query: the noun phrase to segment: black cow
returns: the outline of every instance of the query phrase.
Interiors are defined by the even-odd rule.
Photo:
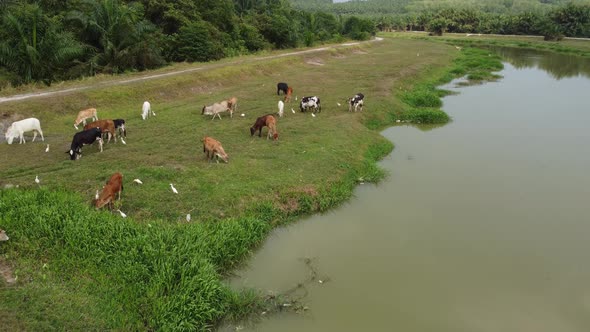
[[[125,137],[126,139],[126,133],[125,120],[123,119],[117,119],[113,120],[115,127],[119,135],[119,137]]]
[[[102,145],[103,145],[101,128],[95,127],[84,131],[76,133],[73,137],[70,150],[65,152],[70,154],[70,159],[74,160],[78,159],[81,154],[81,150],[82,146],[87,144],[91,144],[98,140],[99,144],[100,151],[103,151]]]
[[[314,109],[314,113],[319,112],[321,112],[320,98],[316,96],[310,96],[306,97],[303,97],[300,102],[300,110],[301,112],[305,112],[308,108],[312,108]]]
[[[284,94],[287,94],[288,86],[288,84],[283,82],[281,82],[277,84],[277,95],[280,95],[280,91],[283,91]]]

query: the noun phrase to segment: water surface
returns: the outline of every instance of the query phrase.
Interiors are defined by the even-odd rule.
[[[244,327],[251,331],[431,331],[435,332],[488,331],[541,332],[590,331],[590,212],[590,160],[590,63],[577,58],[508,50],[502,53],[515,65],[506,63],[500,81],[472,87],[445,87],[460,92],[444,99],[444,109],[454,120],[448,125],[430,130],[426,127],[395,126],[382,133],[396,144],[395,152],[380,163],[391,175],[380,185],[361,185],[355,192],[355,198],[338,210],[309,218],[274,232],[232,284],[281,293],[307,278],[311,272],[302,259],[310,257],[321,281],[306,284],[302,301],[310,309],[304,314],[279,314],[264,319],[260,324]]]

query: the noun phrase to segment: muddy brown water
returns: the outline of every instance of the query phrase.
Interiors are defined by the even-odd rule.
[[[446,86],[460,94],[444,97],[444,110],[452,116],[454,122],[438,128],[398,126],[387,129],[382,134],[397,144],[394,152],[380,163],[391,175],[379,185],[360,185],[349,203],[327,214],[314,216],[275,231],[231,283],[236,287],[250,287],[278,295],[308,278],[311,272],[303,259],[310,258],[318,277],[298,292],[302,304],[310,308],[302,314],[284,313],[265,316],[260,323],[225,326],[220,330],[269,331],[486,331],[543,332],[590,331],[590,81],[590,62],[579,58],[517,50],[502,50],[507,62],[500,81],[467,87]]]

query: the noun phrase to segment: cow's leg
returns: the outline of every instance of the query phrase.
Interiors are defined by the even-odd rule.
[[[33,133],[33,137],[32,142],[34,142],[36,138],[37,134],[36,130],[34,130]]]
[[[20,142],[23,144],[27,143],[26,142],[26,140],[24,136],[24,132],[20,132]]]
[[[42,140],[43,142],[44,140],[43,131],[42,133],[41,129],[38,130],[38,131],[41,136]]]

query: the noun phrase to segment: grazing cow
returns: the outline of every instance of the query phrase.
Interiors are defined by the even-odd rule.
[[[231,97],[231,98],[227,100],[228,106],[228,107],[230,110],[230,117],[233,117],[233,112],[236,112],[237,108],[237,101],[238,101],[237,97]]]
[[[278,138],[278,133],[276,127],[276,121],[275,117],[271,115],[266,117],[266,125],[268,128],[268,130],[267,139],[273,138],[273,140],[277,140]]]
[[[361,112],[363,107],[364,101],[364,95],[361,93],[357,93],[356,95],[351,98],[348,99],[349,109],[350,112],[354,111],[355,112],[360,109]]]
[[[95,206],[97,210],[103,207],[108,204],[109,209],[113,210],[113,202],[115,199],[115,195],[119,194],[118,195],[118,199],[120,200],[122,189],[123,191],[122,177],[122,173],[117,172],[112,175],[103,188],[99,198],[95,202]]]
[[[219,163],[219,157],[227,164],[229,156],[225,152],[220,142],[210,137],[207,136],[202,139],[203,145],[203,152],[206,153],[206,157],[209,162],[211,162],[215,156],[217,163]]]
[[[94,108],[88,108],[90,109],[83,110],[79,112],[76,119],[74,123],[74,127],[78,130],[78,125],[82,122],[85,126],[86,124],[86,119],[91,118],[95,121],[98,120],[97,114],[97,110]]]
[[[6,234],[5,230],[1,229],[0,230],[0,242],[7,241],[9,240],[9,238]]]
[[[277,95],[280,95],[280,91],[283,91],[284,94],[287,94],[288,88],[288,84],[283,82],[281,82],[277,84]]]
[[[221,119],[220,113],[228,111],[230,112],[230,116],[233,117],[233,112],[231,108],[229,107],[228,103],[229,102],[224,100],[218,103],[215,103],[209,106],[204,106],[202,110],[202,114],[211,115],[212,113],[213,117],[212,120],[217,116]]]
[[[257,118],[256,121],[252,127],[250,127],[250,136],[254,136],[254,134],[258,129],[258,137],[262,137],[262,128],[269,125],[271,122],[273,125],[273,130],[274,134],[273,135],[273,139],[277,139],[279,136],[276,131],[276,120],[272,114],[267,114]],[[271,128],[272,127],[268,127],[269,133],[270,135]]]
[[[156,116],[155,111],[154,113],[151,109],[151,105],[148,101],[144,101],[143,105],[142,106],[142,113],[141,115],[143,120],[145,120],[148,118],[150,111],[153,116]]]
[[[287,92],[284,98],[284,102],[290,102],[292,97],[293,91],[292,87],[288,87],[287,90]]]
[[[125,120],[123,119],[115,119],[113,120],[115,127],[116,131],[117,130],[119,137],[125,137],[126,139],[126,133]]]
[[[303,97],[300,102],[300,110],[301,112],[305,112],[308,108],[313,108],[313,113],[317,113],[321,112],[321,109],[320,98],[316,96],[311,96],[307,97]]]
[[[284,105],[283,101],[280,101],[279,99],[278,104],[278,113],[279,117],[282,117],[284,112]]]
[[[33,131],[33,141],[34,141],[38,133],[40,134],[43,141],[44,141],[44,137],[41,128],[39,119],[34,118],[29,118],[14,122],[9,126],[5,134],[6,139],[8,144],[12,144],[14,138],[20,137],[20,144],[26,143],[24,136],[25,132]]]
[[[88,130],[88,129],[97,127],[100,128],[102,133],[106,133],[108,136],[107,144],[108,142],[109,144],[111,137],[114,137],[116,143],[117,141],[115,129],[115,125],[113,120],[99,120],[90,123],[84,126],[84,130]]]
[[[83,145],[91,144],[98,140],[99,144],[100,152],[104,151],[103,150],[103,142],[101,137],[102,133],[101,128],[96,127],[76,133],[73,137],[70,150],[65,152],[70,154],[70,159],[73,160],[80,159],[82,151],[81,150]]]

